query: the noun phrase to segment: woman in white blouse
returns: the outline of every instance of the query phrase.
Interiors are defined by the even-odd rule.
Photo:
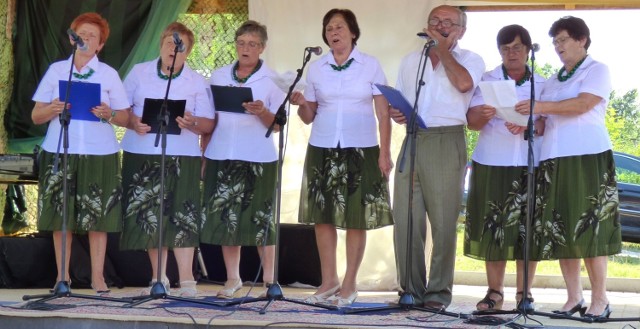
[[[504,300],[503,294],[506,260],[517,260],[516,299],[518,309],[533,310],[533,299],[530,294],[537,262],[530,262],[527,286],[528,296],[522,296],[524,287],[523,236],[527,205],[527,180],[528,142],[524,137],[525,126],[508,122],[496,115],[496,108],[486,104],[481,91],[477,88],[467,113],[468,127],[473,130],[479,130],[480,134],[473,155],[465,226],[464,255],[485,261],[488,290],[486,296],[477,303],[477,310],[501,310]],[[514,84],[518,99],[531,99],[531,70],[527,63],[532,46],[531,38],[527,30],[519,25],[510,25],[502,28],[497,34],[497,44],[502,60],[502,64],[483,75],[482,81],[510,81]],[[541,137],[535,136],[532,145],[534,165],[537,166]],[[545,79],[536,74],[535,79],[536,100],[538,99]],[[544,126],[543,118],[536,121],[538,133],[542,133]]]
[[[61,257],[65,257],[64,277],[69,279],[69,262],[71,249],[72,233],[88,233],[91,259],[91,285],[98,295],[107,295],[109,290],[103,274],[108,232],[118,232],[122,229],[121,214],[121,204],[119,147],[112,124],[126,126],[129,104],[121,81],[116,70],[99,61],[97,55],[104,46],[110,31],[108,22],[97,13],[84,13],[74,19],[70,27],[84,42],[85,48],[76,50],[72,81],[99,85],[101,104],[90,109],[82,109],[69,103],[71,114],[68,129],[69,139],[67,175],[67,191],[63,191],[63,169],[61,165],[56,173],[53,166],[59,147],[61,124],[59,118],[65,103],[60,100],[60,83],[66,83],[71,65],[71,58],[51,64],[33,96],[35,103],[32,113],[33,124],[49,124],[42,146],[39,186],[38,229],[42,231],[53,231],[53,237],[57,264],[60,271]],[[63,197],[68,197],[68,210],[65,255],[62,255],[62,213]],[[60,282],[62,273],[58,272],[57,282]]]
[[[391,128],[387,102],[374,84],[386,84],[386,79],[379,63],[374,57],[362,53],[355,47],[360,33],[355,15],[349,9],[332,9],[324,15],[322,35],[324,42],[331,48],[330,52],[310,65],[307,77],[307,88],[304,95],[295,92],[291,98],[291,104],[299,105],[298,114],[304,123],[313,124],[305,161],[299,212],[299,222],[314,224],[321,265],[322,283],[315,294],[305,300],[310,303],[327,302],[340,306],[350,306],[357,297],[356,278],[364,253],[366,242],[366,230],[393,224],[389,203],[388,178],[393,165],[390,154],[390,140]],[[337,228],[346,229],[347,268],[341,285],[337,272],[336,263]],[[378,146],[376,130],[376,117],[381,142]]]
[[[534,235],[534,240],[540,241],[532,249],[532,255],[538,254],[543,259],[559,259],[568,294],[567,302],[554,313],[569,316],[577,312],[593,321],[608,318],[611,312],[606,293],[607,256],[621,252],[621,234],[618,207],[619,203],[612,147],[605,124],[605,118],[608,100],[612,89],[608,67],[586,54],[591,42],[589,28],[581,18],[566,16],[553,23],[549,33],[563,66],[558,73],[547,80],[542,91],[541,100],[535,103],[534,113],[547,117],[544,139],[542,143],[538,178],[543,207],[541,222],[534,225],[539,228]],[[591,302],[587,311],[583,297],[580,277],[581,259],[583,259],[591,284]],[[530,106],[528,100],[517,103],[516,110],[523,114],[528,113]]]
[[[254,101],[243,103],[244,113],[229,112],[224,109],[217,109],[218,119],[214,132],[204,154],[206,158],[204,206],[206,221],[202,229],[201,242],[221,245],[227,274],[225,285],[217,294],[217,298],[231,298],[243,286],[240,274],[240,258],[241,246],[256,246],[262,260],[263,282],[266,286],[274,281],[275,228],[272,208],[277,166],[277,155],[273,133],[266,139],[265,135],[285,97],[284,92],[280,90],[272,80],[275,74],[260,58],[268,39],[266,27],[258,22],[248,20],[235,33],[235,43],[238,60],[213,72],[209,83],[213,85],[251,88]],[[274,133],[279,131],[279,126],[275,125]],[[266,289],[261,295],[266,296]]]
[[[123,250],[147,250],[152,269],[151,288],[156,282],[159,272],[167,293],[169,293],[169,280],[166,274],[168,248],[173,250],[179,273],[180,289],[172,293],[184,297],[195,297],[197,292],[192,270],[195,247],[199,246],[199,228],[201,224],[200,197],[201,152],[198,135],[210,133],[213,128],[214,113],[205,78],[189,67],[185,61],[194,45],[194,34],[181,23],[173,22],[166,27],[160,37],[160,56],[156,59],[135,65],[124,82],[132,108],[128,128],[122,141],[123,155],[124,227],[120,245]],[[167,101],[184,101],[184,115],[179,116],[167,127],[178,126],[180,130],[173,133],[168,128],[166,145],[164,191],[163,245],[158,249],[158,226],[160,187],[161,145],[155,146],[158,129],[152,131],[152,126],[156,126],[159,107],[145,107],[145,103],[154,100],[160,101],[164,99],[168,82],[170,67],[175,58],[175,65]],[[180,37],[185,49],[174,58],[174,32]],[[152,111],[152,121],[142,122],[143,111]],[[162,269],[158,263],[158,252],[162,258]],[[150,291],[146,289],[142,292],[146,295]]]

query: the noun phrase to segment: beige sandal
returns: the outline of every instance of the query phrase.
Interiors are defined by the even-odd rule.
[[[181,281],[180,284],[180,289],[176,292],[176,296],[183,297],[196,297],[197,295],[197,291],[196,287],[197,283],[196,281]]]
[[[224,286],[223,289],[218,292],[216,296],[218,298],[226,299],[230,299],[234,297],[235,292],[236,292],[241,289],[243,284],[241,279],[237,279],[233,280],[230,280],[226,281]]]

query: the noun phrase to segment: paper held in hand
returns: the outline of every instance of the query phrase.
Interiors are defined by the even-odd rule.
[[[514,81],[510,80],[502,80],[500,81],[481,81],[479,84],[485,104],[489,105],[496,108],[496,115],[500,118],[508,122],[521,126],[527,126],[528,119],[528,115],[523,115],[515,111],[515,105],[518,101]]]

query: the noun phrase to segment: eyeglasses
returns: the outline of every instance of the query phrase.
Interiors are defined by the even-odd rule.
[[[555,39],[552,42],[553,46],[556,47],[560,45],[564,45],[571,37],[563,37]]]
[[[262,45],[261,43],[252,41],[247,42],[240,40],[236,40],[236,42],[235,43],[237,48],[243,48],[246,46],[247,46],[251,49],[255,49]]]
[[[439,24],[443,24],[441,25],[445,28],[450,28],[453,26],[462,26],[459,24],[455,23],[449,19],[441,20],[437,18],[431,18],[428,22],[429,25],[432,26],[436,26]]]
[[[525,46],[522,44],[518,44],[511,47],[507,46],[500,46],[499,49],[500,53],[504,55],[509,54],[507,53],[512,52],[515,54],[519,54],[524,50]]]

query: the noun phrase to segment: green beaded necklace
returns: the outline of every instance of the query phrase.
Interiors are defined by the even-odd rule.
[[[518,86],[522,86],[525,82],[529,80],[531,76],[531,74],[530,70],[528,66],[525,66],[525,72],[524,76],[520,80],[516,81],[516,85]],[[509,75],[508,77],[507,71],[504,65],[502,65],[502,69],[504,78],[505,80],[509,80]]]
[[[160,58],[159,57],[157,64],[157,74],[160,79],[167,80],[169,79],[169,76],[168,76],[163,73],[162,74],[161,68],[162,62]],[[182,72],[184,68],[184,64],[183,67],[178,72],[173,74],[172,77],[172,79],[179,77]]]
[[[345,70],[351,65],[354,60],[354,58],[350,58],[345,64],[337,66],[338,65],[330,64],[330,66],[336,71],[341,71]]]
[[[73,71],[73,76],[78,79],[85,80],[92,76],[95,71],[94,70],[90,68],[89,72],[85,74],[81,74],[74,72]]]
[[[250,74],[243,78],[239,78],[237,75],[237,70],[239,66],[239,62],[236,62],[234,66],[232,71],[234,80],[239,83],[246,83],[251,76],[253,75],[261,68],[262,64],[262,60],[259,60],[257,64],[254,68]]]
[[[564,76],[562,75],[565,71],[564,65],[559,71],[558,74],[558,80],[561,82],[563,82],[567,80],[572,77],[577,70],[584,61],[586,60],[587,56],[584,57],[584,58],[577,63],[576,64],[567,75]]]

